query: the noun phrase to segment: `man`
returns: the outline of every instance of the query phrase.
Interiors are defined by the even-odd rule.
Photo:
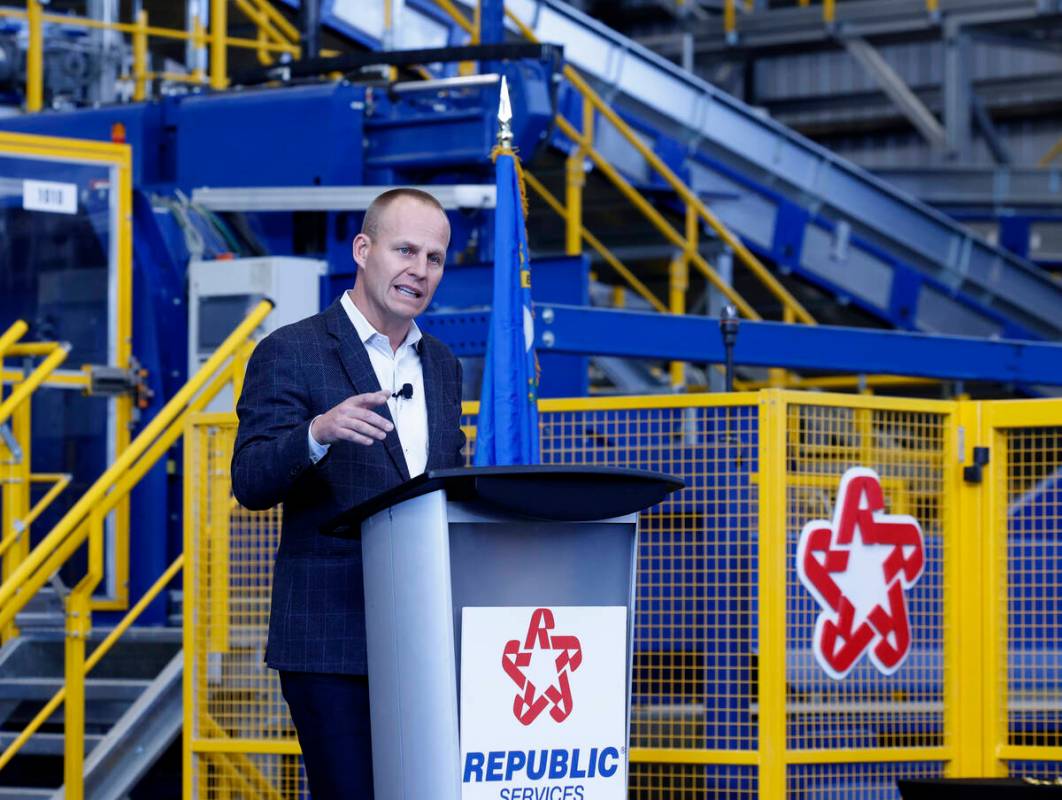
[[[460,429],[461,371],[459,362],[442,342],[419,331],[413,319],[427,308],[442,276],[451,229],[442,207],[432,195],[413,189],[396,189],[381,194],[366,212],[362,230],[353,240],[353,257],[358,266],[355,286],[322,313],[275,331],[255,347],[237,409],[240,423],[232,463],[234,496],[247,508],[260,510],[284,503],[282,534],[276,557],[266,663],[278,671],[303,752],[311,795],[316,800],[372,797],[364,602],[360,542],[323,536],[318,527],[337,514],[425,470],[461,466],[465,438]],[[405,384],[412,385],[412,395],[400,392]]]

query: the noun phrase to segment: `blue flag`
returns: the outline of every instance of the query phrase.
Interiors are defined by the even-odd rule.
[[[497,199],[495,217],[495,247],[492,312],[478,418],[474,462],[476,466],[535,464],[540,462],[537,402],[537,377],[534,342],[529,258],[524,213],[522,172],[515,154],[509,148],[498,148],[496,160]]]

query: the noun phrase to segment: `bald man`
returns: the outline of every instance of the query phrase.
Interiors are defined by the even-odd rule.
[[[367,210],[361,231],[352,242],[353,258],[358,268],[354,287],[321,313],[273,332],[254,349],[237,409],[239,428],[231,468],[234,495],[246,508],[260,510],[284,504],[281,540],[275,561],[266,663],[276,670],[297,731],[313,800],[372,797],[372,785],[361,542],[322,536],[319,527],[337,514],[427,470],[462,466],[465,438],[460,428],[461,365],[444,343],[420,331],[413,319],[427,308],[442,277],[451,228],[444,211],[433,195],[414,189],[395,189],[381,194]]]

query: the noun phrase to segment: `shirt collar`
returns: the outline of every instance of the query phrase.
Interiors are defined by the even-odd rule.
[[[367,344],[376,336],[386,339],[384,335],[377,331],[351,299],[349,292],[345,291],[341,297],[341,305],[352,323],[361,342]],[[401,346],[412,347],[421,340],[422,334],[415,321],[411,321],[410,328]]]

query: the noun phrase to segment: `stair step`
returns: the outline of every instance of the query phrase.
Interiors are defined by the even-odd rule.
[[[0,786],[0,800],[36,800],[39,798],[51,798],[55,791],[55,789],[4,786]]]
[[[52,678],[9,677],[0,679],[0,700],[49,700],[65,683],[62,678]],[[86,700],[95,701],[134,701],[150,683],[150,680],[132,679],[114,679],[110,678],[96,679],[86,678],[85,687]]]
[[[60,756],[64,754],[64,734],[55,732],[43,733],[37,732],[18,751],[19,755],[37,755]],[[87,733],[84,737],[86,754],[90,753],[93,748],[103,739],[103,734],[95,734]],[[0,748],[6,749],[20,734],[12,731],[0,731]]]

